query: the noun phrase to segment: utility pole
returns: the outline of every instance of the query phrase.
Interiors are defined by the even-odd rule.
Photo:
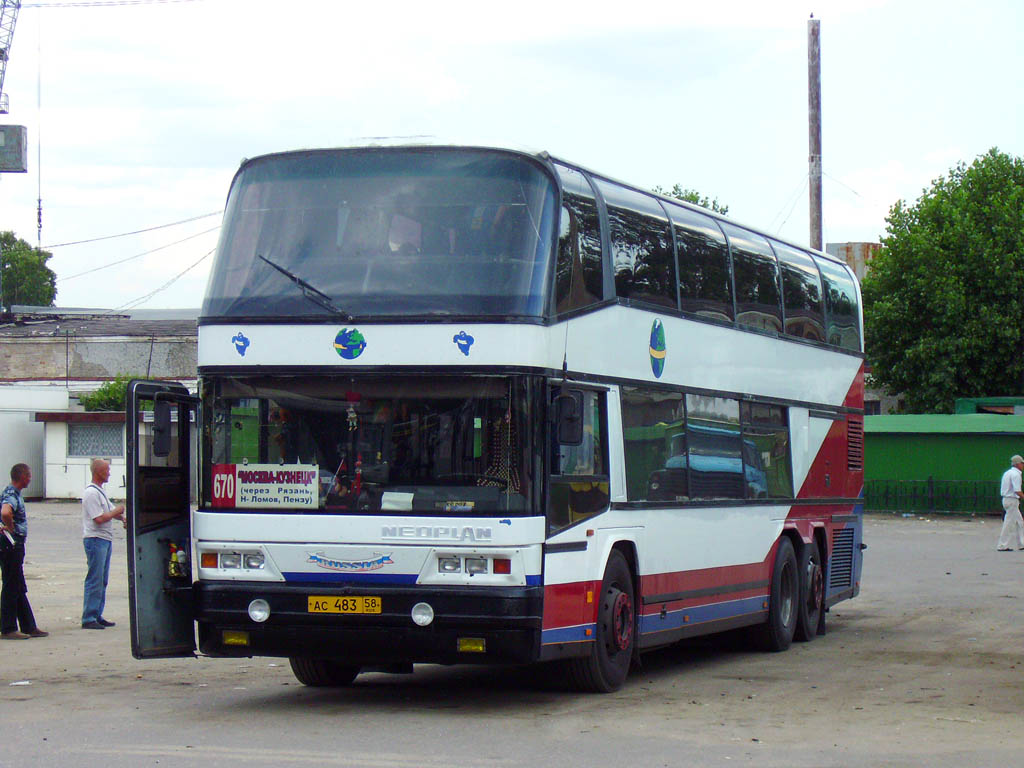
[[[820,72],[820,21],[813,19],[813,13],[808,23],[808,78],[809,132],[809,203],[810,225],[810,245],[819,251],[823,250],[822,217],[822,171],[821,148],[821,95]]]

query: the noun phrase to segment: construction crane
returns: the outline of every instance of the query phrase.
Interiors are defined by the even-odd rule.
[[[0,114],[7,114],[9,110],[8,106],[9,102],[7,94],[3,90],[6,68],[9,57],[9,53],[16,23],[22,0],[0,0]]]

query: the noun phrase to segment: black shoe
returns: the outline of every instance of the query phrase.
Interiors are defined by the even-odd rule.
[[[82,629],[104,630],[106,627],[98,621],[94,621],[90,622],[82,623]]]
[[[106,619],[101,617],[97,622],[104,627],[112,627],[116,625],[116,622],[106,620]]]

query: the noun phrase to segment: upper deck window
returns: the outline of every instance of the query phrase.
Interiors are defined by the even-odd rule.
[[[229,194],[222,236],[202,312],[205,317],[332,317],[331,306],[360,318],[379,316],[542,316],[547,306],[547,285],[556,218],[555,182],[536,163],[513,153],[464,149],[368,149],[290,153],[259,158],[242,167]],[[322,294],[314,300],[285,271]]]
[[[832,345],[856,352],[861,352],[860,325],[860,311],[855,283],[849,273],[840,265],[822,258],[816,258],[824,284],[825,302],[827,314],[827,342]]]
[[[734,272],[738,325],[782,333],[782,316],[777,261],[767,241],[761,236],[724,222],[722,226],[729,240],[732,256]]]
[[[674,225],[678,254],[680,305],[681,311],[690,312],[702,317],[728,322],[733,321],[732,277],[728,250],[724,236],[718,226],[712,218],[679,206],[667,205],[670,217]]]
[[[664,211],[656,199],[610,183],[596,181],[607,203],[613,265],[617,295],[624,298],[673,308],[677,307],[676,273],[672,237]]]
[[[820,342],[825,342],[824,325],[824,312],[820,276],[818,270],[809,254],[773,241],[773,247],[778,257],[782,278],[785,315],[785,334]]]
[[[599,214],[593,192],[588,181],[580,172],[561,166],[557,166],[562,181],[563,191],[559,233],[559,241],[555,275],[555,312],[560,313],[581,308],[600,301],[603,296],[603,262]]]

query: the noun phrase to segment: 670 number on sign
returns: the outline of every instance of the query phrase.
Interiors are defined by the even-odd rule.
[[[214,465],[212,480],[212,506],[216,508],[228,508],[236,506],[236,482],[235,465]]]

